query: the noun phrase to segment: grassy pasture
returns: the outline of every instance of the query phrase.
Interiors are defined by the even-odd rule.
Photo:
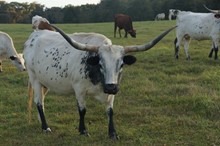
[[[52,130],[52,134],[42,134],[40,126],[37,116],[37,108],[33,106],[31,121],[32,122],[28,123],[27,107],[27,81],[28,77],[26,72],[18,72],[9,60],[3,62],[3,71],[0,75],[0,146],[33,146],[37,145],[48,146],[67,146],[71,145],[78,146],[120,145],[160,146],[165,145],[169,146],[173,145],[210,146],[220,145],[220,71],[219,60],[208,59],[208,55],[211,45],[210,41],[204,41],[200,42],[196,41],[191,41],[189,52],[191,56],[191,60],[187,61],[183,48],[181,48],[179,60],[174,60],[174,50],[173,41],[175,37],[175,31],[171,31],[165,38],[149,51],[136,53],[131,53],[137,57],[137,62],[131,66],[124,66],[122,81],[120,85],[120,90],[115,99],[114,108],[114,118],[116,129],[121,139],[117,141],[108,140],[107,129],[107,118],[104,105],[92,98],[88,97],[87,104],[86,124],[91,137],[86,137],[80,136],[77,130],[79,117],[74,96],[63,96],[50,93],[46,96],[45,103],[46,116],[49,125]],[[127,45],[142,44],[150,40],[166,29],[175,25],[175,21],[165,21],[159,22],[149,21],[147,22],[134,22],[134,26],[137,31],[137,38],[113,38],[113,23],[79,24],[61,24],[57,25],[65,31],[69,33],[80,32],[96,32],[104,34],[111,39],[114,44]],[[15,24],[0,24],[0,30],[9,34],[13,39],[18,52],[22,52],[24,43],[32,31],[31,25]]]

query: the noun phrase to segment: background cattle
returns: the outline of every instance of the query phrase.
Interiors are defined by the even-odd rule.
[[[42,17],[38,15],[34,15],[36,16],[32,17],[32,28],[35,30],[44,30],[45,29],[53,31],[54,29],[50,26],[50,22],[45,18]]]
[[[175,20],[177,16],[177,14],[181,11],[177,9],[169,9],[169,13],[168,18],[170,20]]]
[[[121,29],[124,29],[125,33],[124,37],[127,38],[127,36],[128,32],[131,36],[135,38],[136,36],[136,30],[133,29],[132,20],[130,16],[123,14],[116,14],[114,18],[114,37],[116,37],[116,31],[118,26],[118,31],[121,38]]]
[[[0,72],[4,71],[2,69],[2,60],[7,59],[5,58],[9,58],[15,67],[17,67],[17,69],[21,71],[25,71],[24,60],[22,56],[18,54],[14,46],[12,38],[6,33],[2,32],[0,32]]]
[[[157,14],[155,18],[155,21],[160,20],[164,20],[165,18],[165,13],[159,13],[161,14]]]
[[[108,119],[109,138],[117,139],[118,137],[114,127],[113,116],[113,106],[115,94],[119,91],[119,83],[122,73],[122,69],[124,64],[132,65],[136,60],[135,56],[127,55],[127,53],[132,52],[145,51],[150,49],[175,27],[172,28],[166,31],[150,42],[144,45],[126,46],[113,45],[111,40],[100,34],[91,34],[83,33],[70,37],[62,31],[54,26],[53,26],[59,33],[52,31],[45,30],[33,32],[25,43],[24,53],[23,51],[29,77],[29,81],[34,91],[34,100],[37,106],[38,111],[41,120],[42,128],[45,132],[51,131],[46,121],[44,110],[44,100],[45,92],[43,91],[45,87],[51,91],[61,94],[71,95],[75,93],[80,118],[79,123],[79,132],[83,135],[88,135],[84,120],[86,112],[85,100],[87,95],[91,95],[100,101],[106,104]],[[72,37],[81,41],[81,43],[74,41]]]
[[[188,49],[190,41],[190,39],[199,40],[207,40],[211,39],[212,41],[212,47],[209,56],[211,59],[213,51],[215,51],[215,59],[217,59],[218,45],[219,40],[220,42],[220,10],[211,10],[207,8],[211,13],[200,13],[188,12],[182,11],[178,13],[177,18],[177,23],[176,38],[174,42],[175,46],[175,56],[178,60],[179,55],[179,51],[180,45],[182,40],[184,40],[184,47],[187,58],[188,59],[190,59],[190,55],[188,53]]]

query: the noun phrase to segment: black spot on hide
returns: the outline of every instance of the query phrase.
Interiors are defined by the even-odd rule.
[[[56,72],[57,75],[63,78],[63,77],[67,78],[68,76],[68,72],[67,74],[68,68],[69,68],[68,63],[65,65],[61,65],[61,60],[62,62],[63,57],[66,58],[70,57],[68,56],[70,53],[67,48],[64,52],[61,53],[58,48],[51,48],[50,51],[48,51],[44,50],[45,56],[47,57],[51,56],[49,57],[53,57],[52,58],[51,66],[49,66],[46,68],[46,72],[49,68],[50,67],[55,68]]]
[[[86,80],[88,78],[89,78],[91,82],[95,85],[96,85],[101,82],[103,85],[104,83],[104,77],[100,70],[100,66],[99,64],[95,65],[92,65],[88,64],[87,60],[91,57],[97,56],[97,53],[86,52],[88,53],[83,57],[82,58],[81,62],[82,66],[84,63],[85,67],[84,69],[82,68],[80,69],[80,73],[83,73],[84,72]]]

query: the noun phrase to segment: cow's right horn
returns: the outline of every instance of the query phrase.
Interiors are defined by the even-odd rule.
[[[98,52],[98,47],[93,45],[82,44],[78,42],[77,42],[69,37],[67,34],[57,27],[51,24],[50,23],[51,27],[52,27],[63,36],[68,43],[76,49],[84,51],[87,51]]]
[[[211,12],[216,14],[220,14],[220,10],[212,10],[206,7],[206,5],[203,5],[207,10]]]

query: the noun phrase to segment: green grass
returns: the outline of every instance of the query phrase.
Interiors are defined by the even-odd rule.
[[[174,50],[173,41],[175,37],[175,31],[171,31],[163,40],[150,50],[145,52],[131,53],[137,57],[137,62],[131,66],[124,66],[122,81],[120,85],[120,91],[116,96],[114,106],[114,117],[116,129],[121,139],[118,141],[109,140],[107,133],[107,117],[105,113],[105,106],[94,99],[89,97],[87,101],[86,125],[92,137],[80,136],[77,130],[79,117],[74,96],[63,96],[50,93],[46,96],[45,103],[46,116],[49,125],[52,130],[52,134],[43,134],[40,127],[37,116],[37,110],[34,105],[30,124],[28,123],[27,106],[27,81],[28,77],[26,72],[18,72],[9,60],[3,62],[3,71],[0,76],[0,146],[33,146],[37,145],[48,146],[65,146],[70,145],[79,146],[120,145],[160,146],[165,145],[169,146],[176,145],[197,146],[220,145],[220,69],[219,60],[208,59],[211,41],[191,41],[189,52],[192,58],[188,62],[181,46],[179,60],[174,60]],[[59,24],[58,26],[68,33],[81,32],[98,32],[103,34],[110,38],[114,44],[127,45],[142,44],[149,41],[166,29],[175,25],[175,21],[161,21],[159,22],[150,21],[146,22],[134,22],[134,26],[137,31],[137,38],[113,38],[113,23],[77,24]],[[22,52],[24,43],[32,31],[31,25],[15,24],[0,24],[0,30],[9,34],[13,39],[18,52]]]

